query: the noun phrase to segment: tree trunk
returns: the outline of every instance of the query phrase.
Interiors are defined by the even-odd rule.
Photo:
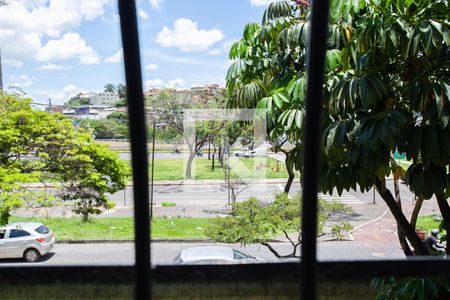
[[[212,142],[208,141],[208,160],[212,159],[211,158],[211,143]]]
[[[410,248],[407,242],[405,235],[403,231],[400,227],[398,222],[397,221],[397,226],[398,238],[403,251],[406,256],[413,256],[414,254]],[[401,198],[400,195],[399,184],[397,179],[394,179],[394,189],[396,202],[400,210],[402,210]]]
[[[216,150],[215,146],[213,150],[212,161],[211,170],[214,171],[215,169],[215,158]]]
[[[285,153],[285,164],[288,174],[288,180],[284,188],[284,193],[289,193],[292,183],[295,177],[295,173],[293,172],[293,168],[288,164],[288,160],[289,154],[287,153]]]
[[[220,167],[224,168],[223,167],[224,163],[223,157],[224,153],[223,154],[224,150],[222,145],[220,145],[219,148],[219,159]]]
[[[423,197],[418,197],[415,203],[415,205],[413,211],[411,215],[411,220],[410,222],[414,229],[416,229],[416,225],[418,216],[420,212],[424,199]]]
[[[192,169],[192,162],[193,162],[196,155],[195,151],[190,151],[189,157],[186,165],[185,178],[187,179],[191,179],[192,177],[191,171]]]
[[[398,206],[394,198],[391,193],[386,187],[384,182],[379,177],[375,181],[375,185],[376,189],[379,194],[383,199],[387,205],[392,214],[396,220],[398,225],[406,236],[413,247],[416,255],[428,255],[421,241],[417,235],[414,229],[408,221],[401,210]]]
[[[447,200],[443,194],[439,195],[436,195],[437,200],[439,208],[443,218],[444,226],[448,236],[450,232],[450,208],[449,204]],[[450,244],[449,246],[447,242],[446,253],[450,255]]]
[[[295,177],[294,173],[293,175],[289,174],[288,180],[284,188],[284,191],[283,192],[288,194],[290,190],[292,184]]]

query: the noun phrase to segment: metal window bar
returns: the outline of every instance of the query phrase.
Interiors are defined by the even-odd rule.
[[[303,197],[301,214],[302,226],[302,259],[303,269],[300,286],[309,287],[301,289],[302,299],[318,299],[317,288],[317,220],[318,214],[317,195],[318,191],[320,147],[322,96],[325,63],[326,41],[328,30],[329,0],[313,0],[311,7],[311,15],[308,46],[307,79],[306,109],[304,158],[303,187]]]
[[[135,299],[151,299],[151,293],[150,238],[150,227],[149,204],[147,135],[142,82],[140,52],[137,21],[136,4],[134,0],[119,0],[118,4],[120,19],[120,24],[123,48],[126,83],[127,87],[127,98],[131,146],[133,179],[135,243]]]

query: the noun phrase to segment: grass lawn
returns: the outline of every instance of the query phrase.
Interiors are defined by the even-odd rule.
[[[430,215],[426,216],[422,216],[418,218],[417,224],[416,228],[425,230],[428,234],[432,229],[439,229],[439,226],[441,222],[441,220],[440,216],[433,215]]]
[[[80,218],[64,218],[60,217],[44,218],[32,217],[34,218],[12,217],[10,222],[26,221],[41,222],[50,228],[55,234],[57,240],[85,240],[134,239],[134,231],[133,218],[129,217],[119,218],[96,218],[89,222],[83,223]],[[207,225],[211,222],[211,218],[166,218],[156,217],[152,223],[152,239],[168,239],[183,238],[188,239],[205,238],[204,231]]]
[[[230,165],[233,169],[232,174],[238,173],[242,179],[275,178],[287,178],[287,173],[284,163],[271,158],[260,157],[254,158],[236,158],[230,158]],[[180,180],[184,179],[184,168],[185,162],[183,158],[169,158],[165,159],[155,159],[155,180]],[[195,179],[224,179],[224,172],[219,166],[218,160],[215,161],[215,170],[211,172],[211,165],[212,161],[205,158],[199,158],[194,161],[193,165],[192,174]],[[125,161],[130,165],[131,165],[131,161]],[[151,170],[151,162],[148,170]]]

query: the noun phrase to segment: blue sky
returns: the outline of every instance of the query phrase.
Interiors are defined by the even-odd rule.
[[[18,86],[37,102],[46,102],[50,97],[56,104],[61,104],[70,97],[80,92],[101,91],[106,83],[124,83],[117,4],[116,0],[9,0],[9,5],[0,8],[0,46],[2,50],[4,86]],[[248,22],[260,22],[263,12],[271,0],[140,0],[138,3],[144,84],[145,88],[158,87],[188,88],[209,83],[216,83],[224,85],[224,78],[229,65],[228,50],[232,43],[241,37],[244,25]]]

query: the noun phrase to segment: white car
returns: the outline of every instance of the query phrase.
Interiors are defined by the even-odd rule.
[[[174,263],[179,265],[188,264],[206,265],[215,264],[213,265],[222,264],[238,264],[255,263],[262,262],[262,260],[234,249],[230,247],[224,246],[199,246],[197,247],[190,247],[182,250],[179,255],[175,258]]]
[[[249,157],[262,156],[266,156],[267,152],[267,149],[262,147],[260,147],[252,150],[245,148],[235,152],[234,155],[237,157],[244,157],[248,158]]]
[[[26,222],[19,222],[0,227],[0,258],[22,258],[28,262],[36,262],[44,255],[48,253],[55,246],[55,238],[53,232],[44,225],[40,223]]]

